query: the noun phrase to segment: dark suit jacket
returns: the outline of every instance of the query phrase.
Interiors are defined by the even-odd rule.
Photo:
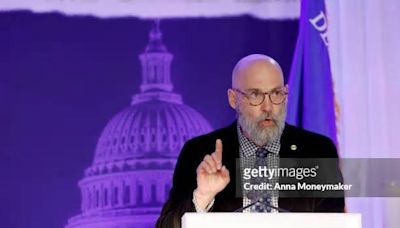
[[[192,139],[185,143],[176,164],[173,179],[173,185],[168,200],[165,204],[156,225],[157,228],[180,228],[181,218],[185,212],[194,212],[195,210],[192,200],[192,195],[194,190],[197,186],[196,177],[196,169],[206,154],[210,154],[215,151],[215,143],[216,139],[221,139],[223,144],[223,163],[230,172],[230,182],[225,189],[216,196],[211,212],[231,212],[242,207],[243,199],[235,196],[236,176],[235,164],[236,158],[239,158],[239,145],[237,131],[237,123],[235,122],[227,127]],[[281,158],[338,158],[335,146],[330,139],[324,136],[314,133],[286,124],[284,131],[281,138],[281,148],[279,153]],[[344,198],[279,198],[279,207],[283,208],[292,212],[344,212]],[[297,145],[297,150],[291,150],[291,145]]]

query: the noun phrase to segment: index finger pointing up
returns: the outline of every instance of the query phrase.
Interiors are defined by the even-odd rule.
[[[223,166],[222,165],[222,154],[223,148],[222,141],[219,139],[216,140],[215,149],[215,153],[217,162],[219,167]]]

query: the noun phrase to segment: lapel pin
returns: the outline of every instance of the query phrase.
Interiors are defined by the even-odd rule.
[[[293,143],[290,147],[291,150],[293,151],[297,150],[297,146],[294,144]]]

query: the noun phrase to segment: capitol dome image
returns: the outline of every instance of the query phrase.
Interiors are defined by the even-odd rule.
[[[162,206],[167,199],[172,182],[172,176],[177,157],[185,141],[196,136],[210,132],[212,128],[208,122],[199,112],[184,104],[181,95],[174,92],[170,72],[170,68],[173,56],[162,42],[162,36],[159,25],[159,20],[155,22],[149,34],[149,41],[143,53],[138,56],[142,67],[142,82],[140,86],[140,93],[133,95],[130,104],[115,115],[111,119],[105,126],[98,140],[92,164],[84,171],[84,175],[78,184],[81,191],[81,213],[69,219],[65,228],[153,228],[161,210]]]

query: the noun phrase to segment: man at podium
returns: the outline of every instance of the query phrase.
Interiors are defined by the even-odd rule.
[[[232,212],[244,207],[243,212],[277,212],[279,208],[292,212],[344,212],[344,197],[282,197],[274,191],[260,191],[267,194],[247,194],[254,191],[244,191],[242,181],[244,177],[242,172],[237,171],[237,160],[241,165],[245,161],[262,161],[266,167],[279,167],[281,158],[338,158],[336,148],[330,139],[324,136],[295,127],[285,123],[287,104],[288,87],[284,85],[283,73],[278,63],[270,57],[258,54],[254,54],[242,58],[235,66],[232,73],[232,87],[227,92],[229,104],[237,113],[238,119],[228,127],[188,140],[183,147],[177,162],[173,178],[173,184],[168,200],[165,204],[157,223],[157,227],[180,227],[181,218],[185,212]],[[279,179],[268,178],[270,184],[279,184]],[[340,177],[340,171],[332,169],[332,173],[337,173]]]

